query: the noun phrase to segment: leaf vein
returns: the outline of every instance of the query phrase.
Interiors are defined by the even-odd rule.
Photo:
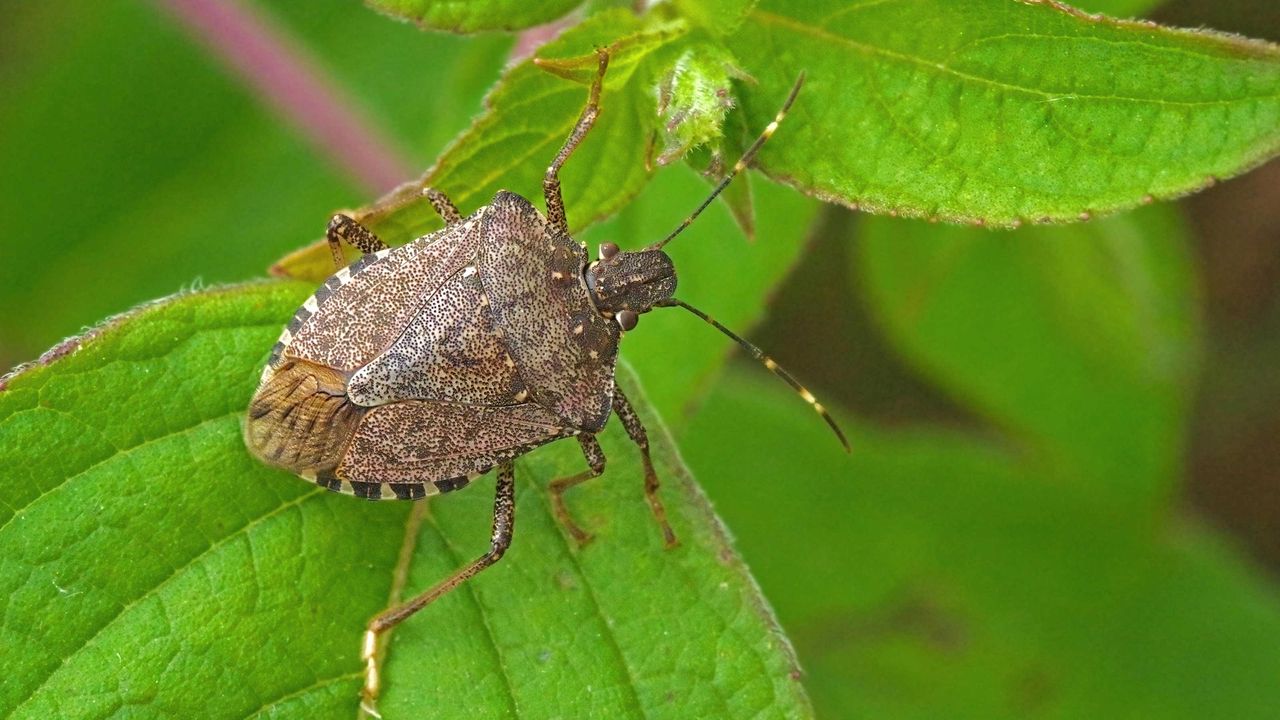
[[[618,658],[618,662],[626,677],[630,697],[641,718],[648,717],[639,695],[637,679],[628,662],[614,631],[613,626],[600,601],[590,580],[591,577],[582,566],[573,546],[555,520],[548,494],[543,486],[536,483],[530,483],[536,490],[535,494],[540,500],[546,514],[557,523],[557,531],[553,534],[559,538],[575,571],[583,580],[586,597],[590,599],[593,608],[603,627],[602,637],[607,640],[609,647]]]
[[[319,679],[309,685],[282,695],[264,703],[258,708],[242,717],[246,720],[260,716],[266,711],[281,704],[336,683],[359,679],[362,675],[362,671],[354,671],[326,678]]]
[[[1271,94],[1244,96],[1227,99],[1195,101],[1172,100],[1161,98],[1146,98],[1117,95],[1101,95],[1077,93],[1059,93],[997,80],[960,71],[939,62],[935,62],[850,39],[831,32],[825,28],[809,24],[796,19],[756,9],[752,16],[765,23],[782,27],[838,45],[843,45],[869,56],[877,56],[919,66],[966,81],[991,86],[1001,90],[1026,94],[1052,100],[1068,97],[1081,100],[1114,101],[1149,104],[1159,106],[1174,106],[1197,107],[1238,104],[1251,101],[1274,100],[1277,95]]]
[[[479,612],[481,624],[485,631],[485,636],[497,659],[498,674],[502,679],[504,689],[514,716],[520,717],[514,684],[508,672],[506,662],[488,617],[488,612],[471,582],[463,582],[463,587]],[[427,513],[424,524],[430,525],[439,537],[455,566],[460,568],[465,561],[457,551],[447,535],[440,529],[433,516]]]
[[[119,448],[43,491],[26,504],[14,510],[12,515],[0,525],[0,534],[24,512],[28,510],[37,503],[64,487],[74,480],[122,456],[127,456],[152,444],[200,430],[209,425],[243,412],[239,409],[203,419],[194,424],[173,430],[124,448]],[[53,408],[44,408],[61,412]]]

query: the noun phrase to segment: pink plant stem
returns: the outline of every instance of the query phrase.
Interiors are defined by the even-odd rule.
[[[237,0],[158,0],[159,5],[171,12],[190,33],[210,50],[211,54],[239,76],[284,119],[293,125],[323,154],[359,182],[368,194],[377,195],[416,175],[396,149],[396,144],[359,110],[359,104],[343,93],[339,84],[328,77],[321,64],[290,33],[263,13]]]
[[[514,64],[532,55],[542,45],[554,39],[564,30],[572,25],[575,21],[571,15],[549,23],[527,29],[519,34],[510,54],[510,62]]]

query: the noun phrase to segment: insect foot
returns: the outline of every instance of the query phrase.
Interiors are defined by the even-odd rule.
[[[365,632],[362,648],[361,658],[365,665],[365,679],[363,687],[360,708],[364,714],[377,718],[382,717],[377,709],[376,705],[380,690],[380,679],[378,663],[378,633],[371,628]]]

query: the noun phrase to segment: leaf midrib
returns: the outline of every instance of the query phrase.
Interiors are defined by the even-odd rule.
[[[594,590],[590,576],[582,566],[569,540],[558,525],[554,533],[559,540],[576,573],[582,580],[582,586],[602,629],[602,633],[624,674],[626,694],[639,717],[648,718],[647,714],[639,696],[637,680],[617,639],[611,622]],[[490,621],[490,610],[482,601],[471,582],[464,582],[463,586],[469,599],[477,609],[488,640],[499,666],[498,671],[515,717],[521,717],[514,684],[506,671],[505,660]],[[424,525],[430,525],[439,538],[453,563],[458,567],[467,561],[457,550],[449,537],[438,525],[428,511]],[[549,499],[540,484],[530,479],[525,481],[526,493],[536,497],[544,515],[549,518],[554,518]],[[527,471],[518,466],[521,475],[527,475]],[[412,553],[417,554],[417,542]]]
[[[583,586],[595,613],[604,629],[603,634],[626,676],[628,694],[641,718],[648,718],[638,693],[638,683],[630,665],[614,632],[613,625],[595,591],[591,577],[581,565],[576,550],[572,545],[559,522],[554,520],[555,516],[548,493],[536,481],[530,483],[545,515],[556,522],[554,535],[558,538],[577,574],[584,579]],[[603,475],[594,480],[598,482],[604,479]]]

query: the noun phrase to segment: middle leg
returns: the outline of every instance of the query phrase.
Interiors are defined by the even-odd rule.
[[[553,512],[558,521],[562,524],[580,546],[590,542],[592,536],[581,528],[571,517],[564,502],[563,495],[566,490],[593,478],[599,477],[604,471],[606,459],[594,435],[586,434],[578,434],[578,440],[589,466],[587,470],[571,476],[555,480],[549,484]]]
[[[636,444],[640,451],[645,475],[645,495],[655,519],[658,523],[663,534],[664,543],[667,548],[674,548],[680,543],[668,521],[665,507],[658,494],[660,484],[650,456],[650,448],[646,431],[639,417],[620,388],[615,385],[615,391],[613,407],[632,441]]]

